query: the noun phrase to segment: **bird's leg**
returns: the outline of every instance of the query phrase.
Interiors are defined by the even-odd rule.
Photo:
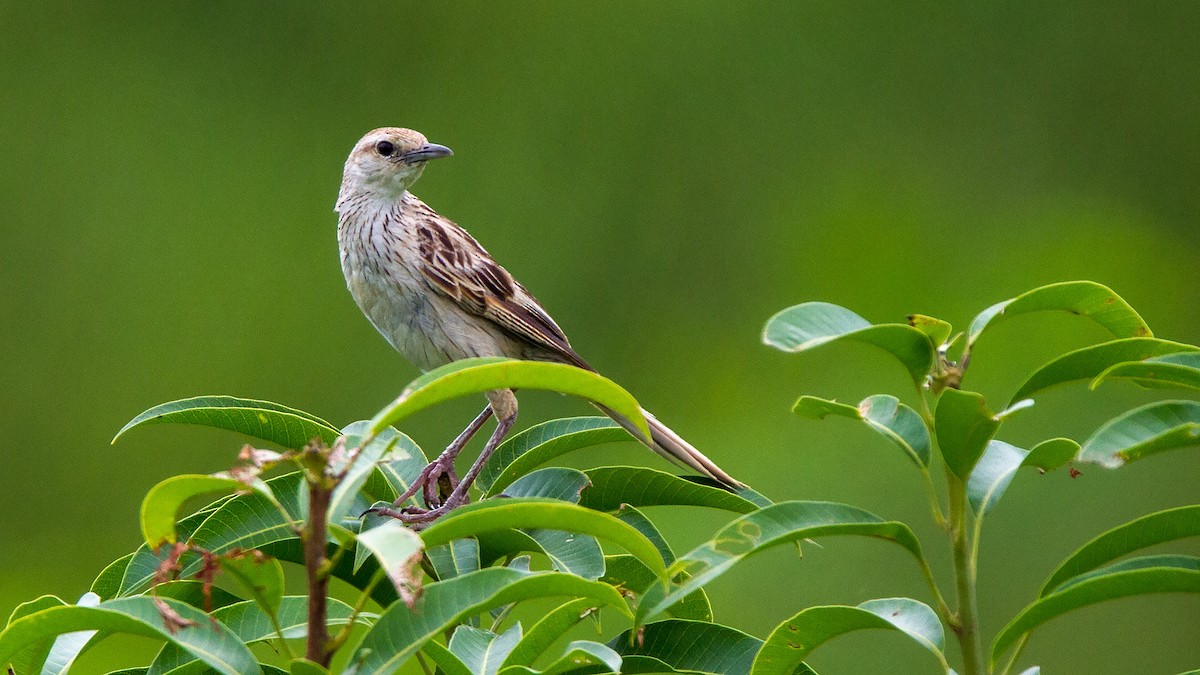
[[[447,476],[451,486],[451,492],[458,484],[458,478],[454,471],[454,462],[457,456],[493,413],[491,404],[480,413],[438,457],[421,471],[404,493],[393,502],[395,506],[401,506],[417,492],[421,490],[427,507],[436,508],[442,504],[438,490],[438,485],[443,476]]]
[[[468,491],[485,464],[515,423],[517,412],[516,399],[509,390],[501,390],[501,392],[490,392],[491,405],[485,413],[492,411],[500,411],[497,415],[497,426],[478,458],[441,504],[428,510],[409,507],[400,509],[376,508],[372,512],[396,518],[417,528],[423,527],[451,510],[469,502]],[[428,495],[429,483],[436,484],[438,474],[426,473],[435,464],[442,459],[440,457],[417,478],[426,481],[425,489]],[[406,495],[401,495],[406,499],[415,493],[415,488],[411,486]],[[480,423],[487,418],[482,414],[476,421]],[[403,501],[397,499],[397,506]]]

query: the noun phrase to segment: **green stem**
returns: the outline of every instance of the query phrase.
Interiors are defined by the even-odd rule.
[[[1015,648],[1011,657],[1000,672],[1000,675],[1007,675],[1014,666],[1027,643],[1031,634],[1027,632],[1021,636]]]
[[[978,624],[978,613],[976,601],[976,569],[971,553],[972,548],[967,524],[968,508],[965,482],[948,470],[947,477],[949,490],[950,530],[958,607],[955,621],[952,627],[957,636],[963,656],[963,675],[982,675],[984,671]]]
[[[349,621],[330,641],[328,646],[330,653],[334,652],[346,642],[354,628],[357,617],[363,610],[370,599],[374,590],[386,576],[382,569],[375,574],[367,585],[363,588],[362,592],[353,608]]]

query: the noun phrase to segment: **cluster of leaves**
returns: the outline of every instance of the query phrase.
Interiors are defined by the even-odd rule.
[[[1200,348],[1153,339],[1141,318],[1111,290],[1081,281],[1041,288],[988,309],[973,321],[955,362],[949,323],[917,316],[909,324],[872,325],[844,308],[814,302],[784,310],[767,324],[765,341],[786,351],[803,351],[838,339],[866,341],[895,354],[910,372],[921,402],[916,409],[882,394],[854,406],[803,396],[794,409],[804,417],[842,416],[862,421],[907,453],[924,478],[935,519],[945,527],[956,564],[956,608],[948,606],[911,528],[850,505],[807,501],[772,502],[751,489],[732,494],[711,483],[647,468],[614,466],[582,470],[544,466],[568,451],[631,438],[608,418],[584,417],[546,421],[512,436],[498,448],[479,476],[477,499],[417,533],[390,519],[362,513],[403,493],[428,461],[420,446],[395,428],[407,416],[446,400],[498,388],[547,389],[583,397],[620,412],[644,430],[640,408],[628,393],[600,376],[566,366],[495,359],[462,361],[421,376],[375,418],[339,428],[313,415],[269,402],[223,397],[192,398],[151,408],[121,430],[154,423],[198,424],[233,430],[284,447],[285,453],[246,448],[240,465],[228,474],[175,476],[155,486],[142,504],[143,546],[109,565],[75,605],[48,595],[17,607],[0,638],[0,660],[18,673],[65,673],[83,652],[110,634],[129,633],[157,638],[165,644],[149,666],[122,673],[326,673],[335,653],[343,673],[392,673],[411,661],[449,675],[563,673],[812,673],[804,661],[823,642],[865,628],[898,631],[926,649],[943,672],[952,672],[944,651],[947,626],[961,642],[964,673],[988,672],[1016,644],[1010,668],[1031,630],[1064,612],[1120,596],[1163,591],[1200,592],[1200,559],[1175,555],[1125,558],[1141,548],[1200,534],[1200,504],[1152,514],[1110,531],[1082,547],[1052,573],[1039,596],[996,636],[984,667],[974,607],[974,572],[982,521],[1022,465],[1049,470],[1075,460],[1113,466],[1199,441],[1200,402],[1181,400],[1151,404],[1110,421],[1083,443],[1053,438],[1027,451],[995,439],[1001,424],[1032,394],[1062,382],[1121,378],[1156,386],[1200,387]],[[761,639],[715,622],[704,587],[748,557],[782,544],[845,534],[891,541],[918,567],[930,587],[930,604],[908,598],[877,599],[854,606],[808,607]],[[1088,316],[1113,332],[1119,339],[1065,355],[1035,372],[1002,413],[993,413],[979,394],[960,390],[972,346],[984,329],[1009,315],[1060,309]],[[643,510],[651,506],[705,507],[731,513],[731,520],[696,548],[678,556]],[[603,618],[621,631],[607,641],[567,639],[578,624]],[[305,566],[309,593],[286,595],[283,562]],[[558,604],[526,623],[517,619],[522,603],[551,598]],[[195,513],[179,516],[184,504],[199,495],[225,493]],[[345,601],[324,594],[330,577],[357,591]],[[946,470],[946,493],[940,496],[931,475],[938,464]],[[265,478],[265,471],[288,465],[299,469]]]

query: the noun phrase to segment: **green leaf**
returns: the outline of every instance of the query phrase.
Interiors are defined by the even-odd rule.
[[[758,506],[743,497],[720,488],[700,483],[672,474],[654,469],[639,467],[616,466],[589,469],[584,471],[592,485],[584,490],[579,501],[582,506],[601,511],[616,511],[623,503],[635,507],[667,505],[681,505],[706,507],[740,513],[747,513],[758,510]]]
[[[62,675],[67,673],[78,657],[86,648],[99,631],[89,630],[60,634],[54,640],[41,670],[42,675]],[[96,607],[101,602],[101,598],[97,594],[88,592],[77,601],[76,606],[85,607]]]
[[[361,491],[368,497],[367,501],[382,501],[392,504],[399,495],[404,493],[427,465],[428,461],[421,449],[405,435],[398,442],[395,450],[389,459],[376,465],[374,471],[370,473]],[[406,504],[420,507],[415,493]]]
[[[466,574],[481,569],[479,542],[475,538],[456,539],[448,544],[429,549],[426,554],[435,571],[438,580],[444,580]]]
[[[467,625],[461,625],[456,628],[449,642],[449,650],[454,654],[476,675],[496,675],[499,671],[501,664],[523,636],[519,621],[501,635]]]
[[[1090,318],[1119,338],[1136,337],[1149,337],[1153,333],[1133,308],[1109,288],[1091,281],[1073,281],[1053,284],[1037,288],[987,308],[973,319],[968,330],[966,350],[970,350],[984,329],[1008,317],[1043,311],[1065,311]]]
[[[622,660],[620,655],[608,646],[591,641],[577,640],[567,644],[562,655],[543,670],[535,670],[524,665],[510,666],[499,672],[503,675],[564,675],[568,673],[621,673]]]
[[[149,424],[174,423],[207,426],[234,431],[299,451],[315,437],[330,445],[339,435],[337,427],[311,414],[271,402],[222,396],[203,396],[164,403],[151,408],[136,416],[113,437],[114,442],[132,428]]]
[[[1007,649],[1023,635],[1052,619],[1079,608],[1118,598],[1142,594],[1184,592],[1189,593],[1200,593],[1200,571],[1190,567],[1156,567],[1120,570],[1092,577],[1042,597],[1022,610],[995,638],[991,651],[991,662],[993,667]]]
[[[288,671],[290,675],[329,675],[330,671],[319,664],[313,662],[306,659],[300,658],[290,662]]]
[[[259,675],[262,671],[248,649],[225,626],[211,623],[203,611],[177,601],[164,598],[158,599],[185,621],[195,622],[193,626],[172,632],[166,627],[153,598],[133,597],[106,601],[95,607],[69,606],[50,607],[13,622],[0,635],[0,663],[8,663],[16,653],[49,637],[79,631],[102,631],[106,633],[126,633],[166,640],[191,653],[224,675]]]
[[[1003,494],[1013,477],[1028,455],[1028,451],[998,440],[992,440],[987,443],[987,448],[971,473],[967,485],[967,496],[974,513],[981,515],[989,511]]]
[[[256,479],[250,484],[229,477],[190,474],[174,476],[158,483],[148,492],[141,505],[141,523],[144,540],[153,549],[164,543],[173,543],[177,540],[175,528],[178,512],[185,502],[198,496],[218,492],[246,492],[252,489],[268,500],[275,500],[271,490],[263,481]]]
[[[535,573],[522,572],[509,568],[487,568],[467,575],[429,584],[412,609],[401,603],[396,603],[388,608],[352,651],[351,661],[360,663],[357,675],[379,675],[390,674],[419,650],[428,640],[459,620],[498,606],[538,597],[561,597],[588,598],[600,606],[611,606],[628,616],[628,610],[621,596],[610,586],[571,575],[551,572]]]
[[[1114,365],[1098,375],[1089,385],[1091,389],[1095,389],[1105,381],[1116,378],[1129,380],[1145,386],[1162,387],[1172,386],[1185,388],[1200,389],[1200,352],[1181,352],[1152,357],[1139,361]]]
[[[1045,597],[1066,581],[1138,550],[1163,543],[1200,535],[1200,505],[1192,505],[1155,512],[1118,526],[1097,536],[1068,557],[1050,576],[1041,589],[1040,596]]]
[[[907,317],[909,325],[915,328],[928,336],[934,347],[944,344],[950,336],[952,330],[952,326],[949,322],[930,316],[919,314],[912,314]]]
[[[564,467],[548,467],[523,476],[508,486],[502,494],[507,497],[549,498],[577,504],[580,499],[580,494],[590,483],[588,476],[576,469]]]
[[[987,406],[983,396],[978,393],[953,389],[945,389],[937,400],[935,415],[935,431],[940,449],[948,468],[961,479],[966,480],[988,444],[999,428],[1000,422]]]
[[[890,395],[874,395],[863,400],[857,407],[811,396],[803,396],[794,405],[793,412],[803,417],[821,419],[829,415],[836,415],[861,421],[901,449],[920,467],[929,467],[931,450],[929,431],[919,413]]]
[[[111,599],[117,595],[120,589],[120,585],[130,562],[134,556],[134,553],[130,553],[109,564],[94,580],[89,590],[99,596],[104,600]]]
[[[787,352],[802,352],[841,339],[853,340],[874,345],[892,354],[905,366],[914,382],[922,383],[932,364],[934,357],[934,347],[925,331],[903,324],[885,324],[873,325],[857,314],[840,306],[822,302],[808,302],[785,309],[769,319],[764,329],[763,340],[765,344]]]
[[[237,580],[241,587],[247,590],[249,597],[260,605],[265,612],[272,615],[277,612],[284,593],[284,572],[279,560],[262,556],[256,556],[251,551],[241,556],[231,556],[223,557],[220,562],[221,571]]]
[[[1072,439],[1064,438],[1055,438],[1041,442],[1033,447],[1023,462],[1023,466],[1032,466],[1044,472],[1056,469],[1066,464],[1076,457],[1080,449],[1080,445]]]
[[[358,544],[371,552],[392,583],[398,594],[403,598],[408,598],[414,594],[421,578],[419,567],[422,555],[423,543],[420,536],[397,521],[393,520],[357,535]]]
[[[762,644],[761,640],[729,627],[712,623],[675,619],[668,619],[643,626],[640,639],[635,639],[630,630],[622,633],[608,643],[628,661],[631,656],[645,656],[657,659],[676,669],[733,675],[744,675],[750,672],[754,659]]]
[[[651,541],[655,545],[666,566],[671,564],[676,560],[672,549],[656,526],[638,509],[627,504],[621,504],[613,514],[619,519],[634,527]]]
[[[891,598],[866,601],[857,606],[821,606],[808,608],[780,624],[765,641],[754,662],[752,675],[790,675],[819,646],[839,636],[855,631],[871,629],[893,630],[903,633],[935,655],[944,672],[950,670],[944,655],[944,634],[941,622],[933,610],[923,603],[907,598]]]
[[[40,672],[42,666],[50,652],[56,638],[52,636],[47,636],[20,650],[7,660],[16,673],[25,673]],[[45,595],[18,605],[11,614],[6,625],[11,625],[20,619],[49,608],[69,606],[66,602],[56,596]],[[0,661],[0,666],[5,665],[5,661]]]
[[[359,447],[367,440],[369,421],[360,421],[347,426],[343,430],[346,451],[358,450],[354,453],[351,465],[347,467],[330,467],[337,471],[346,472],[332,493],[328,514],[328,523],[341,523],[344,517],[351,515],[352,507],[360,497],[359,493],[379,462],[389,456],[405,464],[420,453],[418,448],[415,454],[416,445],[410,438],[390,427],[384,429],[374,436],[365,447]]]
[[[274,622],[257,602],[247,601],[232,604],[215,610],[211,618],[224,626],[244,644],[270,641],[276,637],[276,625],[286,639],[304,639],[307,635],[307,617],[308,599],[304,596],[287,596],[282,599]],[[151,665],[150,673],[168,673],[196,661],[196,657],[176,645],[168,643],[160,651]],[[351,606],[335,598],[329,598],[327,602],[326,624],[331,627],[346,626],[355,612]],[[355,623],[370,625],[361,613]]]
[[[433,660],[437,668],[438,675],[474,675],[468,666],[448,649],[434,640],[429,640],[423,646],[421,653]]]
[[[667,572],[671,574],[685,572],[688,576],[681,583],[673,584],[668,592],[664,592],[662,586],[654,586],[648,589],[637,609],[637,618],[640,623],[664,610],[692,591],[708,583],[748,556],[781,544],[822,536],[855,535],[880,538],[900,545],[920,560],[922,556],[920,545],[912,531],[903,523],[885,521],[875,515],[854,506],[827,502],[791,501],[777,504],[738,518],[717,532],[713,538],[678,559]]]
[[[564,530],[593,536],[620,546],[635,556],[657,573],[664,572],[664,565],[653,543],[631,526],[612,516],[562,501],[537,499],[506,499],[472,504],[456,509],[420,533],[428,549],[460,538],[474,536],[480,533],[514,528]]]
[[[645,595],[646,591],[660,583],[658,577],[642,563],[632,556],[625,554],[604,557],[604,573],[600,580],[639,596]],[[703,621],[713,621],[713,613],[711,604],[703,588],[697,588],[677,602],[666,609],[665,613],[670,617]]]
[[[1116,562],[1071,578],[1054,589],[1054,593],[1058,593],[1093,578],[1130,570],[1169,567],[1196,571],[1200,572],[1200,557],[1188,555],[1174,554],[1158,554],[1124,559]]]
[[[537,659],[569,630],[599,608],[595,601],[588,599],[576,599],[567,602],[549,611],[529,629],[513,648],[501,664],[501,668],[517,665],[532,666]]]
[[[541,465],[571,451],[601,444],[634,440],[627,431],[607,417],[577,417],[553,420],[532,426],[506,439],[494,452],[480,472],[477,483],[488,497],[498,494],[514,481]]]
[[[1200,445],[1200,402],[1184,400],[1155,402],[1123,414],[1105,424],[1083,443],[1079,456],[1080,461],[1096,463],[1108,468],[1117,468],[1128,462],[1169,450]]]
[[[410,383],[395,401],[378,413],[372,421],[372,431],[378,431],[418,411],[458,397],[500,389],[525,389],[548,390],[580,397],[608,407],[626,418],[649,439],[649,431],[641,408],[631,395],[615,383],[593,372],[562,364],[485,357],[459,360],[428,372]]]
[[[1190,345],[1149,337],[1134,337],[1110,341],[1069,352],[1044,365],[1036,371],[1024,382],[1013,396],[1012,401],[1022,400],[1048,388],[1073,381],[1092,380],[1110,368],[1121,363],[1200,349]]]

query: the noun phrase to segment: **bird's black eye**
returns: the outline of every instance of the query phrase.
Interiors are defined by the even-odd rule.
[[[376,151],[382,156],[387,157],[392,155],[395,150],[394,144],[388,141],[384,140],[378,142],[375,147]]]

